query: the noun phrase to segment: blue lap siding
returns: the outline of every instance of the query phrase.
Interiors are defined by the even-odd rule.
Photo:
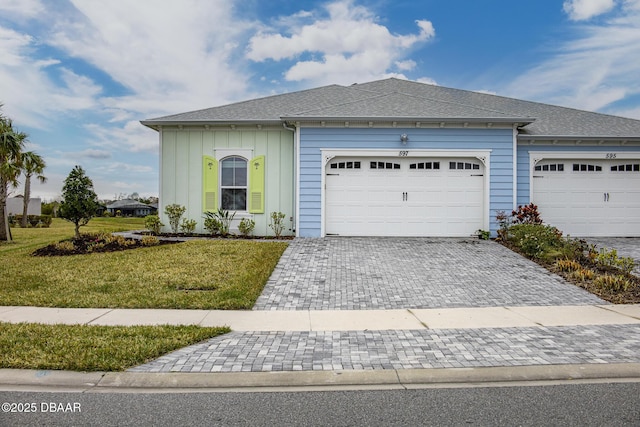
[[[323,168],[320,149],[357,149],[361,150],[392,149],[403,150],[422,149],[445,150],[490,150],[490,163],[489,214],[491,231],[496,231],[495,215],[497,211],[502,210],[510,212],[513,207],[513,132],[511,128],[435,128],[431,129],[419,128],[330,128],[300,127],[300,185],[298,233],[302,237],[317,237],[321,235],[321,214],[322,192],[321,187]],[[399,136],[405,132],[410,138],[406,146],[400,145]]]

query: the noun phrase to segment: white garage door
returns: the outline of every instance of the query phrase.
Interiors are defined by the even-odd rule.
[[[483,227],[484,197],[484,166],[478,159],[426,158],[333,158],[326,167],[325,221],[325,234],[330,235],[359,236],[470,236]]]
[[[556,226],[566,234],[574,236],[640,236],[640,160],[555,160],[542,160],[535,167],[533,173],[533,203],[537,204],[544,222]]]

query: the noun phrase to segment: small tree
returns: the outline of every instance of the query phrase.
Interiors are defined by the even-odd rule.
[[[31,178],[35,175],[38,180],[42,183],[46,182],[47,178],[43,174],[46,164],[42,157],[34,152],[30,151],[23,154],[22,171],[25,177],[23,200],[23,216],[21,221],[21,225],[23,228],[27,227],[28,215],[28,208],[31,192]]]
[[[169,218],[170,226],[173,233],[178,233],[179,226],[181,217],[185,213],[186,209],[185,207],[177,204],[172,204],[165,207],[165,213]]]
[[[76,238],[80,237],[79,228],[85,225],[95,216],[100,205],[97,199],[97,196],[93,189],[93,184],[90,178],[85,175],[85,171],[79,166],[76,165],[64,182],[62,193],[63,200],[59,208],[59,217],[74,223],[75,227],[75,234]]]

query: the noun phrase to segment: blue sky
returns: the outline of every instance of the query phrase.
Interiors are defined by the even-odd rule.
[[[394,76],[461,89],[474,90],[640,119],[640,0],[548,0],[526,1],[502,0],[337,0],[333,1],[247,0],[1,0],[0,5],[0,98],[3,113],[14,120],[14,127],[31,135],[28,148],[36,151],[47,161],[47,184],[34,184],[33,194],[50,201],[60,195],[63,181],[75,164],[81,165],[93,180],[98,195],[105,199],[136,192],[143,196],[158,195],[158,135],[140,124],[140,120],[329,84],[349,84]]]

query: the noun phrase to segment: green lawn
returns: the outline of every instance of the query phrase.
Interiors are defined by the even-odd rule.
[[[73,224],[55,218],[51,228],[31,229],[12,228],[14,243],[0,243],[0,305],[63,307],[136,308],[224,309],[250,309],[261,292],[269,276],[286,247],[287,242],[270,242],[246,240],[203,240],[107,253],[58,257],[35,257],[30,254],[36,249],[73,236]],[[81,228],[82,232],[118,231],[144,228],[141,219],[115,218],[98,218],[90,221],[89,226]]]
[[[221,328],[190,326],[136,326],[130,327],[66,325],[18,324],[0,323],[0,368],[65,370],[78,371],[119,371],[148,362],[174,350],[229,332],[228,328]]]

